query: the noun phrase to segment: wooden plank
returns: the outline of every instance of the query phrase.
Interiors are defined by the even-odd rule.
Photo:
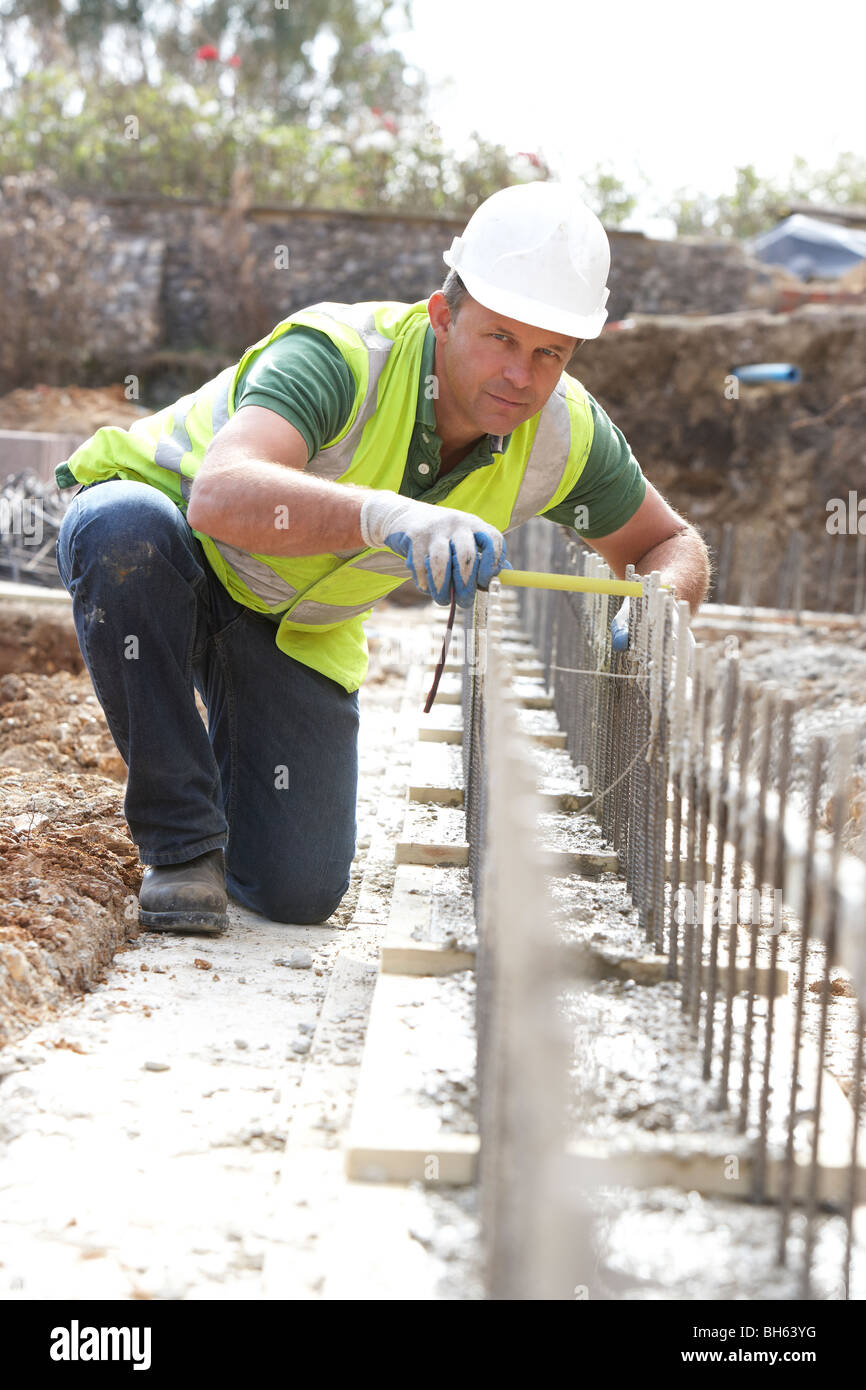
[[[435,867],[428,866],[398,865],[395,874],[387,936],[394,935],[402,939],[411,938],[422,940],[431,939],[434,888],[438,875]]]
[[[463,942],[458,936],[473,937],[475,928],[470,892],[456,904],[451,900],[446,935],[439,923],[439,913],[445,900],[441,890],[444,877],[440,868],[402,864],[397,868],[388,927],[381,950],[380,965],[384,973],[430,975],[449,974],[474,967],[474,947]]]
[[[424,843],[416,841],[399,840],[395,847],[395,862],[399,865],[411,864],[418,865],[466,867],[469,862],[469,845],[465,843]]]
[[[380,968],[385,973],[409,975],[444,975],[475,968],[475,949],[443,943],[420,942],[411,938],[400,939],[396,937],[388,937],[382,946],[380,956]]]
[[[464,792],[462,787],[444,785],[443,781],[425,780],[420,774],[416,777],[414,773],[409,789],[409,801],[421,803],[431,803],[455,807],[462,806],[464,802]],[[581,812],[595,799],[590,793],[579,793],[548,791],[539,791],[538,796],[543,812]],[[430,743],[431,748],[438,745]]]
[[[464,805],[464,789],[421,782],[411,782],[408,793],[410,801],[422,803],[433,803],[448,806],[458,807]]]
[[[545,666],[533,655],[513,660],[513,668],[515,676],[528,679],[543,679],[545,672]],[[464,669],[463,661],[448,657],[443,672],[455,674],[462,673]]]
[[[582,812],[595,798],[589,793],[582,793],[563,791],[545,791],[541,790],[537,793],[543,812]]]
[[[714,1150],[701,1135],[696,1143],[691,1136],[684,1136],[679,1144],[628,1151],[614,1145],[588,1140],[573,1141],[568,1147],[568,1156],[575,1182],[582,1187],[621,1185],[635,1189],[673,1187],[710,1197],[749,1200],[753,1189],[755,1172],[751,1146],[731,1138]],[[847,1164],[819,1164],[819,1191],[822,1202],[838,1206],[845,1202],[850,1176]],[[783,1164],[779,1156],[768,1156],[766,1167],[766,1188],[769,1199],[778,1200],[783,1178]],[[801,1154],[794,1166],[793,1198],[798,1204],[804,1200],[809,1166]],[[857,1205],[866,1203],[866,1171],[862,1166],[858,1169],[856,1183]]]
[[[347,926],[347,930],[374,925],[384,930],[390,911],[390,902],[384,890],[393,872],[395,843],[402,833],[406,818],[406,783],[412,758],[417,745],[415,738],[418,692],[423,682],[423,674],[414,667],[407,676],[405,692],[398,708],[390,759],[383,776],[377,816],[364,862],[363,876],[352,920]]]
[[[418,741],[414,746],[409,774],[409,800],[455,806],[463,805],[462,757],[454,751],[453,745],[422,741]]]
[[[365,1140],[363,1134],[356,1131],[352,1136],[346,1160],[347,1176],[352,1180],[366,1182],[397,1182],[430,1181],[452,1185],[471,1185],[475,1180],[479,1147],[478,1136],[440,1133],[429,1140],[412,1143],[403,1139],[401,1132],[375,1134]]]
[[[650,986],[668,980],[668,956],[652,954],[635,957],[617,953],[588,943],[570,943],[564,950],[564,966],[577,979],[631,979],[642,985]],[[761,966],[756,969],[755,991],[760,997],[768,994],[772,975],[768,967]],[[775,993],[778,998],[788,991],[788,972],[786,968],[775,967]],[[735,992],[746,990],[748,983],[748,965],[737,967]],[[721,957],[717,967],[719,976],[726,988],[728,965],[727,960]],[[708,976],[708,965],[704,965],[701,979]]]
[[[619,869],[618,855],[613,851],[581,852],[546,850],[543,854],[544,867],[548,873],[561,877],[576,873],[589,877],[596,877],[603,874],[616,874]]]
[[[453,982],[437,977],[415,977],[379,974],[371,1006],[361,1070],[345,1154],[347,1177],[357,1181],[392,1182],[426,1181],[464,1184],[474,1180],[478,1146],[477,1135],[441,1128],[440,1106],[435,1096],[444,1076],[454,1079],[474,1075],[475,1055],[474,1031],[468,1022],[463,1027],[454,1011]]]
[[[525,709],[552,710],[554,706],[553,697],[541,689],[538,694],[517,694],[517,705]]]
[[[539,709],[548,710],[553,708],[553,697],[542,690],[537,694],[516,694],[516,702],[518,706],[527,709]],[[450,689],[446,686],[440,685],[436,698],[436,703],[442,705],[460,705],[462,701],[462,691],[458,689]]]
[[[539,746],[565,749],[568,735],[563,731],[550,731],[534,732],[524,730],[524,735],[533,743]]]
[[[461,744],[463,740],[463,728],[454,724],[421,724],[417,737],[433,744]],[[566,735],[558,728],[547,728],[537,731],[523,729],[524,737],[530,739],[531,744],[538,744],[539,748],[564,748],[566,744]]]
[[[418,738],[422,741],[461,744],[463,740],[463,733],[462,728],[451,727],[423,726],[418,730]]]
[[[340,1196],[345,1184],[344,1161],[340,1137],[348,1125],[361,1062],[360,1047],[355,1055],[346,1045],[370,1011],[377,975],[372,963],[341,951],[335,962],[298,1089],[290,1079],[285,1089],[289,1101],[288,1138],[282,1159],[272,1214],[272,1226],[263,1269],[262,1297],[273,1299],[310,1299],[318,1296],[317,1280],[321,1277],[320,1243],[338,1226]]]

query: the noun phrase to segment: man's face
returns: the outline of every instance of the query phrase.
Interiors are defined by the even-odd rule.
[[[540,411],[554,389],[579,340],[575,338],[531,326],[488,309],[469,296],[462,300],[455,318],[451,318],[444,296],[437,294],[431,297],[429,309],[438,345],[437,360],[439,369],[446,377],[450,407],[475,434],[506,435]]]

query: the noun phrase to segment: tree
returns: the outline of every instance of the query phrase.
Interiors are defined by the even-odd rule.
[[[396,111],[411,108],[424,88],[423,78],[388,41],[388,25],[393,14],[408,15],[407,0],[223,0],[189,0],[182,7],[164,0],[59,0],[0,0],[0,50],[13,83],[21,82],[28,68],[26,45],[32,45],[42,68],[61,62],[85,82],[119,80],[132,85],[175,77],[188,82],[202,82],[231,94],[235,109],[260,110],[267,106],[278,120],[291,123],[303,118],[318,123],[370,104]]]
[[[761,179],[754,165],[750,164],[736,168],[733,193],[721,195],[717,201],[714,229],[720,235],[746,239],[756,235],[772,226],[776,220],[776,210],[780,195],[779,188],[769,180]]]
[[[783,202],[802,201],[843,206],[850,205],[866,205],[866,159],[848,151],[839,154],[834,164],[828,169],[817,171],[810,169],[806,160],[799,156],[795,157],[783,196]]]
[[[659,209],[660,214],[672,218],[678,235],[710,235],[750,238],[770,229],[788,204],[799,201],[825,205],[866,205],[866,159],[849,152],[842,152],[830,168],[814,171],[801,156],[795,157],[788,175],[781,182],[761,176],[752,163],[735,169],[734,190],[713,196],[680,188],[671,201]]]
[[[281,122],[270,112],[237,111],[220,93],[171,80],[159,85],[104,82],[87,89],[82,105],[77,80],[63,71],[51,69],[25,78],[15,90],[0,95],[4,139],[0,147],[0,177],[51,167],[57,175],[58,186],[69,191],[198,197],[212,201],[228,201],[236,169],[243,167],[253,201],[356,209],[381,208],[427,213],[467,212],[500,186],[519,181],[523,173],[503,148],[475,136],[461,157],[445,146],[437,128],[419,116],[399,120],[365,109],[345,127],[331,123],[318,128]]]
[[[586,200],[603,223],[610,226],[619,226],[631,216],[637,205],[638,200],[636,194],[628,192],[624,182],[617,176],[609,165],[596,164],[594,170],[580,179]]]
[[[661,215],[669,217],[673,220],[677,236],[698,236],[707,234],[710,229],[715,210],[715,201],[710,197],[681,188],[676,193],[670,203],[659,209]]]

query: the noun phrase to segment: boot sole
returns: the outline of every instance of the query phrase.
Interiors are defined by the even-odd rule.
[[[227,913],[188,912],[153,912],[139,908],[138,917],[139,924],[153,930],[161,930],[181,932],[186,931],[216,935],[224,932],[228,926]]]

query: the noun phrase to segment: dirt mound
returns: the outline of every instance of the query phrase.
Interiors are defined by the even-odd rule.
[[[86,437],[104,425],[128,426],[136,419],[148,413],[139,403],[126,399],[124,385],[118,384],[102,388],[85,388],[77,386],[55,387],[40,384],[30,389],[19,388],[0,398],[0,428],[5,430],[79,434]]]
[[[866,433],[866,387],[860,387],[841,396],[829,410],[821,414],[796,419],[791,423],[790,438],[804,476],[820,479],[825,498],[824,523],[827,517],[826,504],[831,497],[844,499],[847,505],[849,491],[862,482],[863,440]]]
[[[37,671],[49,675],[61,670],[79,674],[84,668],[73,623],[71,607],[53,603],[41,605],[27,600],[9,599],[4,596],[0,616],[0,678],[8,673]]]
[[[124,762],[118,755],[87,675],[62,671],[51,675],[9,673],[0,678],[0,1045],[27,1030],[35,1021],[63,1005],[70,995],[92,987],[126,938],[137,933],[134,899],[142,873],[123,815]]]
[[[863,468],[851,442],[863,428],[863,361],[866,354],[866,308],[810,306],[787,316],[752,311],[693,319],[681,317],[636,318],[632,330],[604,335],[580,349],[569,368],[601,403],[625,435],[647,475],[673,503],[699,525],[715,522],[760,522],[768,539],[780,540],[795,526],[817,539],[825,535],[826,503],[849,478],[844,496]],[[785,361],[801,368],[798,383],[745,385],[731,375],[737,365]]]
[[[71,675],[65,671],[52,675],[8,674],[0,678],[0,771],[11,769],[57,773],[99,772],[103,776],[122,783],[126,777],[126,768],[115,747],[87,675]]]
[[[138,934],[134,897],[142,878],[137,854],[128,834],[122,812],[123,792],[117,783],[97,774],[48,778],[40,771],[13,773],[2,769],[0,777],[0,1045],[25,1032],[35,1022],[66,1004],[69,994],[91,989],[126,938]]]

